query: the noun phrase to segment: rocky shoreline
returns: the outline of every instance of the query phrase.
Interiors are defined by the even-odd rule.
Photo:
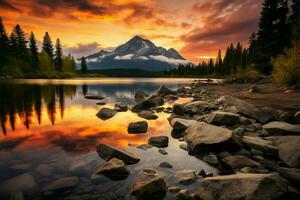
[[[135,96],[137,104],[132,107],[131,111],[148,120],[153,120],[157,119],[155,112],[163,111],[171,114],[168,120],[173,129],[170,136],[187,143],[179,146],[181,148],[219,170],[219,175],[207,174],[203,169],[198,172],[189,169],[177,171],[175,176],[180,184],[185,185],[191,184],[198,179],[203,179],[196,191],[191,192],[186,189],[166,184],[163,177],[157,176],[156,170],[144,168],[144,173],[149,174],[153,178],[137,181],[132,185],[131,191],[126,198],[131,199],[163,199],[167,192],[173,193],[175,199],[193,200],[240,199],[256,200],[261,199],[300,199],[300,112],[296,110],[289,112],[285,112],[269,107],[257,107],[247,102],[229,95],[219,96],[203,89],[203,83],[197,82],[187,87],[179,88],[176,92],[162,86],[151,96],[142,91],[136,91]],[[130,173],[126,165],[137,163],[140,159],[137,155],[105,144],[99,144],[97,148],[98,155],[108,161],[97,170],[96,174],[101,174],[113,179],[126,178]],[[148,143],[137,147],[145,150],[154,146],[158,148],[160,153],[165,154],[169,153],[163,148],[168,146],[168,136],[151,137]],[[146,132],[148,127],[147,121],[132,122],[127,129],[129,134],[142,134]],[[102,108],[96,116],[105,120],[114,116],[116,111],[123,111],[117,104],[114,109]],[[172,108],[161,108],[165,101],[178,99],[182,97],[193,97],[193,102],[181,104],[174,104]],[[172,168],[171,164],[164,162],[158,166],[168,168]],[[251,88],[248,92],[256,92],[257,88]],[[218,82],[219,88],[224,85]]]

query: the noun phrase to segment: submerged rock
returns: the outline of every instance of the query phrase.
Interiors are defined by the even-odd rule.
[[[150,120],[154,120],[158,118],[157,114],[156,116],[152,111],[142,111],[138,113],[138,116],[145,119]]]
[[[159,164],[159,167],[164,168],[173,168],[173,167],[170,163],[166,162],[163,162]]]
[[[36,185],[37,187],[35,179],[30,173],[26,173],[19,175],[4,181],[0,185],[0,194],[6,193],[4,194],[12,193],[21,192],[35,189]]]
[[[208,118],[207,122],[211,124],[220,125],[234,125],[239,122],[239,115],[234,113],[226,112],[217,111],[212,113],[211,113]]]
[[[276,174],[253,174],[241,173],[232,175],[220,176],[205,178],[196,192],[197,196],[203,200],[225,200],[232,199],[263,200],[271,200],[276,199],[287,193],[287,182],[282,178]]]
[[[116,158],[112,158],[112,159],[102,165],[98,168],[94,174],[101,174],[113,180],[122,180],[126,178],[130,173],[129,169],[128,169],[123,161]]]
[[[166,136],[153,136],[155,137],[150,137],[148,141],[148,143],[159,148],[166,147],[167,147],[169,142],[169,138]]]
[[[145,175],[150,176],[157,176],[157,174],[158,174],[156,170],[152,168],[144,168],[142,171]]]
[[[188,145],[188,148],[194,152],[205,153],[205,152],[214,151],[220,151],[224,149],[233,148],[236,146],[233,142],[233,138],[232,131],[228,129],[208,124],[204,122],[196,122],[198,123],[194,123],[191,127],[186,130],[186,134],[184,138]]]
[[[188,185],[193,183],[197,181],[198,177],[197,178],[196,174],[194,170],[181,170],[176,172],[175,177],[177,178],[178,182],[184,185]]]
[[[117,112],[115,110],[108,108],[102,108],[96,115],[97,117],[103,120],[106,120],[112,118]]]
[[[269,134],[270,135],[299,135],[300,137],[300,125],[295,125],[284,122],[278,121],[274,121],[267,124],[263,125],[263,129],[265,129]]]
[[[130,152],[113,147],[107,144],[102,144],[104,143],[97,145],[97,152],[101,158],[102,158],[107,161],[113,158],[117,158],[123,161],[127,164],[134,164],[138,162],[139,162],[140,158],[137,155]]]
[[[51,182],[42,189],[42,192],[49,191],[63,190],[72,188],[78,185],[79,183],[80,182],[78,177],[74,176],[69,176],[71,177],[63,177],[56,180],[52,182]]]
[[[162,199],[165,197],[167,190],[166,184],[163,178],[161,177],[157,177],[159,178],[152,179],[148,181],[138,181],[133,184],[133,188],[132,189],[131,194],[136,197],[137,200],[154,200],[152,199],[158,200]]]
[[[129,124],[128,129],[128,133],[146,133],[148,129],[148,123],[145,121],[140,121],[138,122],[134,122]]]

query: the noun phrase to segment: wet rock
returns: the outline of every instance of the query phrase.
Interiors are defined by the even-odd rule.
[[[229,147],[234,148],[235,144],[233,142],[233,138],[232,131],[228,129],[212,125],[202,122],[197,122],[199,123],[194,123],[191,127],[186,130],[186,134],[184,138],[188,145],[189,149],[193,151],[194,152],[199,152],[203,153],[208,152],[211,150],[214,151],[220,151],[225,148],[226,149]]]
[[[223,159],[221,160],[228,166],[229,166],[234,169],[236,168],[249,167],[256,167],[260,165],[261,164],[245,156],[241,155],[236,155],[238,156],[230,156]]]
[[[96,115],[97,117],[103,120],[106,120],[112,118],[117,112],[115,110],[108,108],[102,108]]]
[[[136,103],[137,102],[141,102],[142,101],[149,96],[145,91],[141,90],[137,90],[134,95]]]
[[[35,178],[29,173],[25,173],[20,175],[19,175],[4,181],[0,184],[0,194],[6,194],[18,192],[29,191],[35,189],[37,185],[36,184]]]
[[[135,148],[143,149],[141,150],[146,150],[152,148],[153,146],[149,144],[143,144],[138,146]]]
[[[155,137],[150,137],[148,141],[148,143],[159,148],[166,147],[167,147],[169,142],[169,138],[166,136],[153,136]]]
[[[291,181],[292,181],[300,183],[300,169],[292,168],[281,167],[277,169],[279,170],[278,171],[281,176]]]
[[[101,158],[102,158],[107,161],[113,158],[117,158],[121,160],[127,164],[134,164],[138,162],[139,162],[140,158],[135,154],[113,147],[107,144],[102,144],[104,143],[97,145],[97,152]]]
[[[152,111],[142,111],[138,113],[138,116],[145,119],[150,120],[154,120],[158,118],[157,114],[156,116]]]
[[[300,136],[279,136],[270,138],[274,143],[274,145],[278,147],[279,155],[279,156],[285,163],[285,164],[289,166],[289,167],[300,168]]]
[[[295,113],[294,117],[294,121],[298,124],[300,124],[300,111],[296,112],[298,113]]]
[[[186,189],[181,189],[176,195],[176,200],[193,200],[193,197],[192,197],[190,192]]]
[[[273,145],[272,141],[264,140],[263,138],[257,137],[244,136],[243,138],[242,136],[242,143],[249,147],[249,148],[253,148],[266,153],[270,153],[276,155],[278,154],[278,148]]]
[[[106,102],[102,101],[98,102],[95,104],[101,106],[106,105]]]
[[[218,107],[210,103],[203,101],[193,101],[195,102],[188,103],[184,106],[185,110],[185,112],[192,113],[192,114],[201,113],[204,111],[209,110],[216,110],[217,108]]]
[[[224,103],[227,107],[230,106],[235,106],[237,112],[244,115],[255,119],[264,124],[271,120],[274,115],[274,112],[265,110],[259,109],[254,106],[253,105],[241,100],[228,95],[224,96],[223,96],[217,101]]]
[[[217,111],[210,114],[207,120],[208,123],[218,125],[230,125],[228,126],[235,125],[238,121],[239,123],[239,115],[234,113],[226,112]]]
[[[184,111],[184,106],[181,104],[174,104],[173,107],[172,111],[173,109],[173,113],[177,114],[178,115],[184,115],[185,109]]]
[[[114,110],[118,112],[126,112],[128,109],[128,105],[122,103],[120,104],[115,104],[114,106]]]
[[[125,179],[129,176],[130,172],[129,170],[123,161],[116,158],[112,158],[112,159],[102,165],[98,168],[94,174],[95,175],[97,174],[101,174],[111,179],[112,180],[121,180]]]
[[[191,184],[197,181],[198,177],[196,175],[194,170],[181,170],[176,172],[175,176],[180,184],[187,185]]]
[[[167,190],[166,184],[163,178],[161,177],[160,177],[147,181],[138,181],[133,184],[133,188],[132,189],[131,194],[137,198],[135,199],[142,200],[147,200],[158,199],[156,200],[162,199],[165,197]]]
[[[163,96],[163,97],[167,95],[176,95],[176,92],[171,90],[165,86],[163,84],[155,93],[153,96]]]
[[[97,100],[101,100],[105,98],[106,97],[101,96],[97,95],[99,96],[95,95],[89,95],[84,97],[87,99]]]
[[[148,176],[157,176],[157,174],[158,174],[156,170],[151,168],[146,168],[142,170],[143,173]]]
[[[148,129],[148,123],[145,121],[137,121],[139,122],[134,122],[129,124],[128,129],[128,133],[146,133]]]
[[[288,192],[287,191],[287,182],[282,178],[276,174],[251,174],[241,173],[232,175],[220,176],[205,178],[198,189],[196,193],[198,197],[204,200],[219,200],[236,199],[259,200],[271,200],[276,199]]]
[[[284,122],[276,121],[274,121],[267,124],[263,125],[263,127],[269,134],[270,135],[300,135],[300,125],[295,125]]]
[[[56,180],[48,184],[41,190],[42,192],[51,191],[64,190],[76,187],[79,183],[80,182],[78,177],[74,176],[69,176],[71,177],[63,177]]]
[[[180,187],[174,186],[168,186],[168,191],[171,193],[177,193],[182,189]]]
[[[202,159],[202,160],[210,165],[214,166],[218,165],[219,162],[217,156],[215,154],[211,153],[207,155],[205,155]]]
[[[167,155],[168,153],[165,149],[161,148],[158,150],[160,154],[161,153],[163,155]]]
[[[134,106],[133,105],[132,111],[135,112],[139,112],[145,110],[150,110],[148,109],[163,105],[164,104],[164,100],[160,97],[150,97],[140,102]]]
[[[181,143],[179,146],[180,148],[186,151],[188,151],[188,147],[187,143]]]
[[[175,118],[171,120],[170,123],[173,128],[173,129],[178,130],[184,131],[185,130],[190,127],[190,126],[196,122],[197,122],[196,120],[188,119],[179,118]]]
[[[159,167],[164,168],[173,168],[173,167],[170,163],[166,162],[163,162],[159,164]]]

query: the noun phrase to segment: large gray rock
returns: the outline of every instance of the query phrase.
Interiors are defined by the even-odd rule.
[[[295,125],[284,122],[278,121],[274,121],[267,124],[263,125],[263,129],[265,129],[269,134],[270,135],[300,135],[300,125]]]
[[[253,148],[257,150],[261,151],[265,153],[270,153],[274,155],[278,155],[278,148],[274,146],[272,141],[266,140],[262,138],[258,137],[243,136],[242,139],[242,143],[250,148]]]
[[[159,148],[163,148],[168,146],[169,140],[170,139],[166,136],[152,136],[154,137],[150,137],[148,141],[148,143]]]
[[[285,163],[285,164],[289,166],[289,167],[300,168],[300,136],[279,136],[275,137],[270,137],[269,139],[273,141],[274,145],[278,147],[279,155],[279,156]]]
[[[226,107],[230,107],[234,106],[237,112],[244,115],[252,118],[255,119],[264,124],[271,120],[274,115],[274,112],[270,110],[265,110],[259,109],[251,104],[241,100],[228,95],[224,96],[223,96],[217,101],[224,103]]]
[[[218,108],[214,105],[210,103],[203,101],[195,101],[193,102],[192,102],[185,104],[184,108],[185,110],[185,112],[196,114],[197,113],[201,113],[207,110],[214,110]]]
[[[103,120],[106,120],[112,118],[117,112],[115,110],[108,108],[102,108],[96,115],[97,117]]]
[[[150,120],[154,120],[158,118],[157,114],[156,116],[152,111],[142,111],[138,113],[138,116],[145,119]]]
[[[149,96],[145,91],[141,90],[137,90],[134,95],[136,103],[137,102],[141,102],[142,101]]]
[[[189,150],[191,150],[195,152],[205,153],[207,151],[216,151],[221,150],[230,146],[234,146],[233,141],[233,135],[231,130],[225,128],[219,127],[205,123],[206,122],[196,122],[198,123],[193,123],[186,131],[184,138],[188,145]]]
[[[130,152],[113,147],[107,144],[102,144],[104,143],[97,145],[97,152],[101,158],[102,158],[107,161],[113,158],[117,158],[123,161],[127,164],[134,164],[138,162],[139,162],[140,158],[137,155]]]
[[[102,165],[98,168],[94,174],[101,174],[113,180],[121,180],[127,178],[127,177],[130,173],[129,169],[128,169],[123,161],[116,158],[112,158],[112,159]]]
[[[234,113],[226,112],[217,111],[210,114],[207,120],[208,123],[218,125],[234,125],[239,122],[239,115]]]
[[[19,175],[4,181],[0,185],[0,194],[6,193],[4,194],[20,192],[31,190],[32,190],[37,186],[34,178],[31,174],[27,173],[26,173]]]
[[[71,177],[63,177],[56,180],[52,182],[51,182],[47,185],[41,190],[43,192],[48,191],[63,190],[72,188],[77,186],[79,183],[80,182],[78,177],[74,176],[69,176]]]
[[[148,123],[145,121],[140,121],[138,122],[134,122],[129,124],[128,129],[128,133],[146,133],[148,129]]]
[[[226,165],[232,167],[230,168],[235,168],[252,167],[257,167],[261,164],[245,156],[241,155],[237,155],[235,156],[229,156],[225,158],[222,159],[222,160]]]
[[[133,188],[132,189],[131,194],[136,197],[137,200],[150,200],[154,199],[159,200],[164,198],[166,194],[167,190],[166,184],[163,178],[161,177],[160,177],[146,181],[138,181],[133,184]]]
[[[241,173],[232,175],[211,177],[205,178],[198,189],[196,193],[202,200],[239,200],[243,199],[248,200],[271,200],[276,199],[283,195],[287,193],[288,185],[286,181],[282,178],[276,174],[253,174]]]

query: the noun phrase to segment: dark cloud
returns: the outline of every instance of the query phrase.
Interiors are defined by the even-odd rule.
[[[15,7],[5,0],[0,0],[0,10],[1,8],[7,10],[20,12],[20,10]]]
[[[100,44],[96,42],[91,42],[93,43],[80,43],[75,46],[71,47],[64,47],[65,54],[71,54],[76,58],[80,58],[80,57],[89,55],[97,52],[101,49],[101,45]]]

